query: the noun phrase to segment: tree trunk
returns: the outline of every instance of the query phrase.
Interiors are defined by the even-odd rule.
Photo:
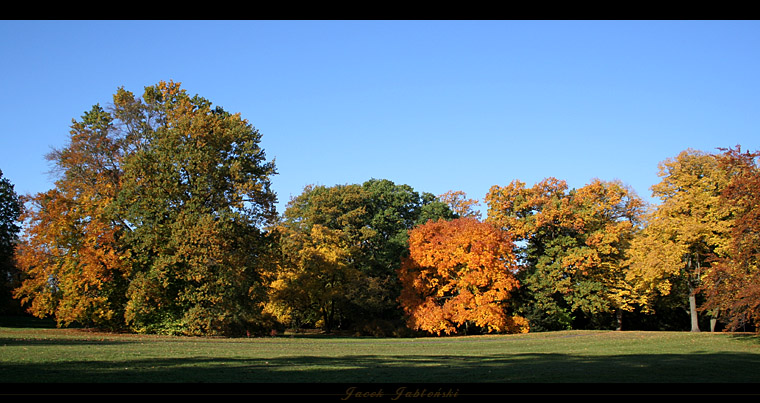
[[[691,273],[689,276],[689,304],[691,323],[691,332],[700,332],[697,313],[696,299],[697,287],[701,270],[701,267],[699,257],[695,254],[689,256],[687,263],[687,270]],[[692,263],[694,263],[695,269],[691,272]]]
[[[691,320],[691,332],[700,332],[698,321],[696,305],[696,290],[691,289],[689,297],[689,304]]]

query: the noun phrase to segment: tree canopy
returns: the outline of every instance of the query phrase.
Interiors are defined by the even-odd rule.
[[[401,319],[397,304],[400,287],[396,273],[402,259],[408,252],[408,230],[431,219],[451,218],[455,216],[448,206],[429,193],[418,193],[407,185],[398,185],[388,180],[371,179],[361,184],[326,186],[307,186],[301,195],[291,200],[277,229],[282,253],[279,271],[273,283],[270,309],[289,321],[320,326],[326,329],[377,326],[377,322],[392,323]]]
[[[706,295],[705,309],[724,322],[729,330],[744,329],[748,325],[756,330],[760,327],[760,166],[758,162],[760,152],[744,152],[738,147],[725,150],[718,158],[719,165],[728,173],[728,182],[720,194],[721,204],[733,206],[732,224],[728,232],[728,243],[724,253],[714,259],[706,274],[702,288]]]
[[[517,267],[510,235],[505,231],[470,217],[451,220],[430,221],[411,230],[409,235],[410,255],[404,259],[398,273],[403,286],[399,300],[407,316],[410,328],[440,335],[457,333],[470,326],[476,327],[487,332],[528,332],[528,326],[525,320],[508,312],[508,303],[511,292],[519,287],[515,274]]]
[[[517,253],[524,268],[519,278],[524,285],[523,304],[524,313],[534,326],[548,330],[572,328],[573,316],[579,313],[592,315],[633,309],[632,287],[625,280],[625,252],[634,232],[644,204],[641,199],[620,183],[595,180],[582,188],[569,190],[566,182],[555,178],[547,178],[528,189],[523,182],[515,181],[504,187],[493,186],[485,198],[489,208],[489,221],[512,233],[518,243]]]
[[[28,232],[20,249],[19,264],[27,277],[17,294],[31,305],[31,312],[38,316],[53,315],[60,324],[79,323],[154,332],[195,334],[236,333],[254,328],[261,322],[260,301],[264,294],[257,268],[267,242],[263,227],[274,219],[276,198],[268,183],[276,170],[259,145],[261,134],[237,114],[229,113],[198,96],[190,97],[176,82],[162,83],[146,88],[142,100],[122,88],[113,96],[113,106],[109,112],[97,105],[72,125],[69,145],[48,155],[60,173],[55,189],[33,196],[27,215]]]
[[[631,246],[631,271],[628,278],[635,278],[647,295],[668,295],[672,289],[685,289],[687,293],[692,331],[699,331],[697,294],[713,257],[722,255],[726,252],[732,205],[720,201],[720,196],[727,183],[726,171],[721,168],[715,156],[694,150],[685,150],[676,157],[660,163],[661,182],[652,187],[653,194],[663,201],[649,212],[646,218],[646,225]]]
[[[438,196],[384,179],[371,179],[359,184],[305,187],[279,216],[270,182],[278,172],[261,147],[262,134],[247,120],[197,95],[191,96],[176,82],[162,82],[145,88],[140,97],[120,87],[107,108],[95,105],[71,123],[67,145],[46,155],[57,175],[53,189],[20,198],[0,170],[0,273],[4,297],[10,294],[33,315],[54,318],[61,327],[73,324],[137,332],[197,335],[246,335],[290,327],[307,327],[379,335],[399,334],[402,328],[435,335],[474,332],[510,332],[623,327],[623,315],[651,314],[664,308],[689,312],[692,330],[698,331],[700,311],[734,329],[760,325],[760,279],[758,237],[760,217],[760,152],[742,152],[739,146],[714,154],[688,149],[658,165],[661,181],[650,189],[660,203],[649,207],[623,182],[594,179],[576,190],[552,176],[530,186],[519,180],[491,188],[485,196],[487,216],[482,219],[478,201],[454,189]]]
[[[12,297],[12,290],[18,286],[19,275],[14,256],[20,228],[18,221],[21,213],[22,203],[10,180],[4,177],[0,169],[0,314],[13,313],[20,311],[20,306]]]

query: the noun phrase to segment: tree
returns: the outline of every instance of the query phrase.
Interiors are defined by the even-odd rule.
[[[126,326],[135,331],[195,334],[241,334],[263,323],[260,306],[265,294],[258,270],[270,242],[263,229],[274,217],[275,194],[269,189],[269,177],[275,174],[274,164],[267,161],[259,145],[261,134],[239,115],[229,113],[198,96],[190,97],[176,82],[162,83],[146,88],[141,100],[122,88],[116,92],[110,112],[97,106],[72,125],[70,145],[49,155],[61,173],[55,189],[35,196],[28,217],[28,233],[18,258],[27,277],[18,293],[37,315],[53,315],[60,324],[79,322],[98,325]]]
[[[84,325],[114,328],[123,324],[124,291],[129,270],[124,259],[127,253],[118,242],[125,229],[113,207],[113,202],[119,190],[121,179],[121,162],[126,141],[114,133],[113,118],[97,104],[92,109],[84,114],[81,121],[72,123],[68,147],[47,154],[47,159],[54,163],[59,176],[56,182],[56,188],[30,197],[22,218],[26,226],[16,259],[25,278],[15,292],[17,298],[29,306],[29,312],[38,317],[53,316],[61,326],[77,322]]]
[[[400,185],[384,179],[372,179],[362,183],[362,188],[368,193],[367,212],[370,220],[366,225],[374,231],[363,247],[360,269],[366,274],[363,285],[356,289],[354,296],[358,315],[399,323],[402,319],[398,306],[398,298],[402,288],[396,274],[402,259],[409,251],[408,231],[431,220],[452,219],[457,216],[447,205],[429,192],[418,192],[408,185]]]
[[[15,191],[12,183],[8,179],[3,177],[2,169],[0,172],[0,314],[19,313],[18,305],[13,302],[11,293],[12,289],[16,287],[19,280],[19,274],[14,261],[14,255],[20,229],[18,222],[21,212],[21,202]]]
[[[737,330],[747,325],[754,326],[756,330],[760,329],[760,166],[758,162],[760,152],[741,152],[741,146],[725,150],[717,157],[721,167],[729,174],[728,182],[720,195],[721,203],[735,207],[731,228],[728,233],[729,241],[726,252],[722,257],[715,259],[707,273],[702,288],[706,294],[706,302],[704,308],[726,323],[726,330]]]
[[[408,324],[411,328],[437,334],[451,334],[471,325],[489,332],[528,332],[527,322],[522,317],[510,316],[507,312],[510,293],[520,286],[513,273],[517,268],[511,239],[508,233],[487,223],[483,223],[473,218],[461,218],[448,221],[443,220],[431,221],[416,227],[409,232],[410,255],[404,259],[398,273],[403,286],[399,300],[408,318]]]
[[[197,96],[191,97],[175,83],[162,83],[146,89],[142,102],[122,90],[115,99],[116,115],[134,125],[147,121],[156,123],[140,131],[141,139],[134,151],[125,157],[124,182],[118,205],[133,228],[126,237],[133,255],[133,278],[128,291],[129,300],[125,314],[127,322],[134,328],[195,334],[235,334],[255,330],[262,320],[259,306],[264,298],[259,259],[268,242],[263,227],[274,221],[276,196],[270,189],[270,177],[276,173],[274,163],[266,161],[264,150],[259,146],[261,134],[238,114],[232,114]],[[141,111],[140,120],[134,120],[134,111]]]
[[[275,229],[280,237],[281,256],[277,270],[271,280],[268,310],[277,314],[279,320],[291,326],[316,325],[329,332],[338,326],[349,314],[351,301],[350,294],[359,286],[360,278],[358,264],[361,260],[360,249],[376,233],[365,224],[369,219],[366,209],[367,192],[359,185],[338,185],[333,187],[307,186],[301,195],[291,200],[283,216],[285,220]]]
[[[481,213],[474,208],[479,205],[478,200],[472,199],[467,199],[466,193],[462,191],[449,191],[437,197],[442,201],[447,204],[452,211],[460,217],[473,217],[479,219],[481,218]]]
[[[690,149],[681,152],[677,157],[661,162],[659,173],[662,181],[652,187],[653,196],[660,198],[661,203],[646,215],[646,225],[633,242],[631,248],[631,270],[628,277],[635,279],[650,296],[646,301],[651,301],[656,295],[667,295],[681,283],[688,292],[687,297],[692,331],[699,332],[697,295],[713,256],[722,256],[726,251],[731,212],[732,208],[719,198],[727,182],[727,175],[713,155]]]
[[[632,310],[634,298],[631,285],[625,279],[625,251],[631,239],[643,205],[642,201],[621,183],[596,180],[580,189],[569,191],[566,183],[555,178],[547,178],[528,189],[523,182],[515,181],[504,187],[493,186],[486,197],[489,208],[488,221],[514,234],[519,247],[516,252],[525,268],[520,274],[520,280],[523,285],[522,306],[532,325],[541,330],[567,329],[572,327],[573,315],[580,313],[590,315],[617,312],[619,329],[622,310]]]
[[[402,258],[408,251],[407,230],[420,223],[435,218],[453,218],[453,213],[432,194],[415,192],[409,185],[398,185],[388,180],[371,179],[361,184],[327,186],[307,186],[302,194],[290,201],[278,229],[281,239],[282,257],[279,271],[272,282],[272,303],[267,307],[292,325],[298,323],[313,325],[317,323],[326,330],[336,327],[361,329],[365,327],[377,328],[380,323],[392,324],[401,319],[397,303],[400,287],[396,273]],[[322,281],[331,278],[329,290]],[[322,253],[331,248],[336,255]],[[328,318],[319,312],[332,312]],[[327,310],[323,307],[329,304],[331,308]]]

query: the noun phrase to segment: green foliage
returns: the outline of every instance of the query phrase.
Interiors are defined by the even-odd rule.
[[[523,267],[518,277],[523,287],[517,297],[523,308],[523,313],[535,330],[552,330],[571,329],[575,316],[607,314],[620,310],[631,310],[635,301],[631,285],[625,281],[625,252],[632,238],[644,203],[621,183],[596,180],[579,189],[568,190],[566,183],[550,177],[528,189],[523,182],[515,181],[505,187],[494,186],[486,197],[489,207],[489,220],[514,234],[519,246],[517,253],[521,258]]]
[[[8,179],[3,177],[2,169],[0,172],[0,314],[17,313],[21,310],[18,303],[12,299],[11,290],[17,286],[20,280],[18,271],[13,257],[20,229],[18,222],[21,212],[22,205],[18,196],[14,190],[14,186]]]
[[[269,309],[291,324],[319,326],[329,330],[335,327],[365,328],[370,322],[401,321],[397,303],[400,287],[396,274],[402,258],[408,251],[408,230],[418,224],[433,218],[453,218],[454,214],[432,194],[426,193],[419,194],[407,185],[397,185],[388,180],[372,179],[360,185],[308,186],[302,194],[290,201],[278,228],[282,253],[281,266],[272,281],[271,303]]]
[[[176,83],[162,83],[146,88],[142,100],[122,89],[117,90],[111,112],[97,106],[72,125],[70,145],[49,155],[61,173],[54,191],[36,196],[36,208],[30,210],[28,235],[20,257],[28,279],[18,292],[37,316],[53,315],[61,325],[78,321],[86,324],[128,327],[134,331],[192,334],[242,334],[258,329],[265,320],[260,306],[266,294],[260,280],[271,245],[264,227],[274,220],[276,195],[270,190],[269,178],[276,172],[259,145],[261,134],[246,121],[197,96],[190,97]]]

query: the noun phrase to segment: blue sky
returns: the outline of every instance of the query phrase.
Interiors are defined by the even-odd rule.
[[[22,195],[53,188],[45,153],[66,144],[70,124],[96,103],[107,106],[118,86],[141,95],[143,88],[163,80],[181,82],[183,88],[249,120],[263,135],[262,145],[270,159],[275,158],[279,174],[271,179],[283,210],[286,202],[309,184],[331,185],[363,182],[371,178],[387,179],[435,194],[462,189],[472,198],[482,199],[492,185],[506,185],[516,178],[530,185],[550,176],[566,180],[570,187],[581,187],[592,179],[621,180],[651,203],[649,187],[658,182],[657,164],[687,148],[709,151],[741,144],[744,149],[760,150],[760,21],[47,21],[0,21],[0,76],[1,102],[0,169]]]

